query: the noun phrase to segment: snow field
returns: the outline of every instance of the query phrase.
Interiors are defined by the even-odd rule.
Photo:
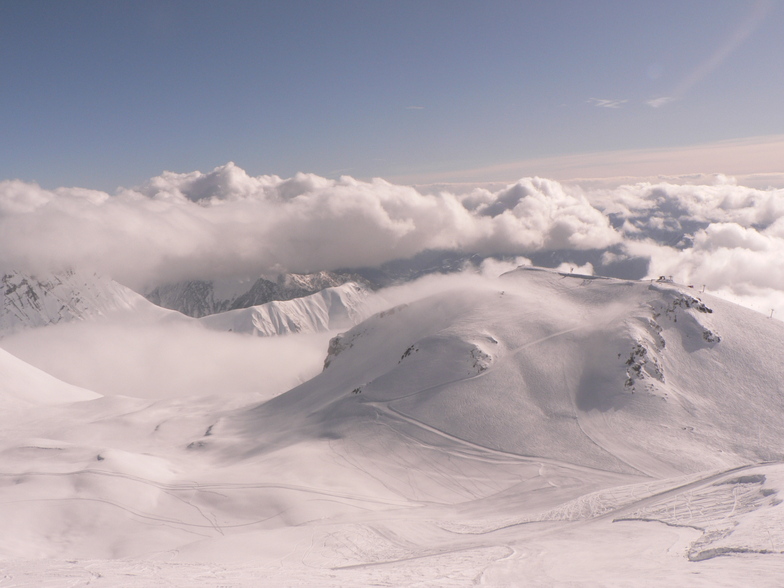
[[[607,585],[777,586],[784,575],[783,466],[781,323],[681,286],[519,270],[496,280],[461,281],[409,295],[409,302],[373,315],[332,340],[325,369],[283,393],[256,394],[236,385],[153,397],[112,395],[59,405],[37,400],[3,416],[0,438],[0,556],[4,557],[0,586],[64,585],[119,586],[183,585],[280,586],[510,586]],[[33,399],[56,393],[61,384],[53,379],[24,385]],[[23,375],[34,369],[12,357],[8,369]],[[63,327],[47,327],[39,332],[66,333]],[[218,333],[244,342],[258,339]],[[319,364],[328,350],[324,336]]]

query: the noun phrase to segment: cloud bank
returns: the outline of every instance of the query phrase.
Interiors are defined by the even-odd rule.
[[[373,266],[392,259],[405,258],[427,249],[452,249],[469,252],[510,254],[546,248],[602,248],[619,241],[607,218],[581,195],[569,194],[558,183],[537,179],[524,179],[497,193],[479,189],[462,198],[450,193],[422,194],[410,187],[395,185],[379,179],[365,183],[346,176],[336,181],[304,173],[285,180],[275,176],[251,177],[235,165],[229,163],[208,173],[164,174],[133,190],[123,190],[115,195],[70,187],[51,191],[19,181],[0,182],[0,265],[33,271],[78,266],[105,273],[133,287],[164,280],[284,271],[303,272],[344,267]]]
[[[45,190],[36,185],[15,180],[0,182],[0,268],[34,272],[73,268],[100,272],[134,288],[186,279],[374,266],[435,248],[491,255],[536,257],[537,252],[561,251],[558,263],[597,267],[632,258],[649,258],[649,274],[674,275],[678,281],[699,284],[763,311],[784,305],[784,189],[763,190],[736,185],[730,177],[714,176],[711,184],[693,185],[641,182],[608,189],[568,186],[542,178],[525,178],[503,187],[477,187],[471,190],[426,192],[382,180],[362,181],[346,176],[333,180],[306,173],[285,179],[275,176],[250,176],[231,162],[208,173],[164,173],[133,189],[123,189],[114,194],[78,188]],[[580,254],[591,251],[602,253],[601,264]]]
[[[731,178],[717,176],[713,185],[686,185],[641,183],[623,186],[612,190],[593,190],[588,196],[591,202],[606,213],[624,235],[624,249],[626,253],[650,258],[649,275],[673,275],[677,281],[705,288],[715,293],[765,313],[776,308],[779,316],[784,315],[784,189],[762,190],[736,185]]]
[[[323,367],[324,351],[333,332],[289,336],[271,339],[210,331],[191,324],[174,322],[152,324],[114,316],[112,320],[63,323],[42,329],[29,329],[2,339],[2,349],[64,381],[110,396],[121,395],[153,399],[207,396],[219,393],[226,404],[265,400],[286,391],[319,373]]]

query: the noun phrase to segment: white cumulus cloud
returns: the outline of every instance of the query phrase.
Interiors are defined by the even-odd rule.
[[[0,266],[31,271],[75,267],[99,271],[133,287],[164,280],[283,271],[305,271],[376,265],[392,259],[409,257],[427,249],[452,249],[469,252],[519,254],[546,248],[601,249],[621,239],[605,217],[582,196],[569,194],[556,182],[526,178],[496,193],[479,190],[460,196],[447,192],[425,195],[410,187],[391,184],[378,178],[366,183],[347,176],[334,180],[303,173],[287,179],[272,176],[251,177],[231,162],[208,173],[165,173],[134,189],[121,190],[115,195],[80,189],[45,190],[36,185],[13,181],[0,183]]]
[[[716,175],[711,185],[680,185],[668,183],[640,183],[609,190],[597,190],[588,193],[589,200],[613,219],[625,236],[624,248],[629,253],[650,258],[649,275],[673,275],[677,281],[704,287],[713,292],[762,312],[778,309],[784,316],[784,189],[763,190],[739,185],[731,178]]]
[[[251,176],[231,162],[208,172],[164,173],[135,188],[113,194],[78,188],[43,189],[35,184],[12,180],[0,182],[0,268],[30,271],[71,268],[98,271],[134,288],[186,279],[374,266],[436,248],[488,255],[522,256],[600,273],[605,266],[636,268],[651,275],[674,275],[676,280],[706,287],[762,311],[777,307],[784,316],[784,190],[744,187],[728,176],[709,176],[709,184],[640,182],[612,188],[579,188],[540,178],[524,178],[510,185],[423,191],[377,179],[362,181],[346,176],[334,180],[302,172],[288,179],[272,175]],[[545,252],[560,252],[548,259]]]

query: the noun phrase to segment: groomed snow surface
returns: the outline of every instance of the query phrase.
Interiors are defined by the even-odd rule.
[[[25,319],[17,307],[0,348],[0,586],[781,586],[784,582],[784,323],[669,281],[634,282],[522,268],[495,279],[462,276],[432,279],[374,295],[351,283],[305,299],[218,314],[197,321],[170,311],[152,310],[125,292],[126,304],[103,303],[99,319],[85,309],[80,331]],[[178,370],[226,367],[221,385],[188,389],[139,384],[139,394],[119,394],[109,380],[92,390],[53,358],[73,337],[138,329],[138,323],[156,324],[154,343]],[[264,369],[280,371],[272,385],[260,376],[250,389],[236,372],[243,369],[220,353],[217,345],[260,346],[258,335],[292,334],[264,340],[263,345],[320,344],[321,353],[277,358]],[[101,362],[128,374],[122,339],[107,336]],[[215,353],[190,358],[184,331],[215,343]],[[38,368],[51,366],[73,375],[67,384]],[[81,372],[103,369],[88,356],[80,358]]]

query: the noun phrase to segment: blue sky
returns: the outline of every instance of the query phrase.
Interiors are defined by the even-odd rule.
[[[0,4],[0,179],[33,180],[48,188],[75,185],[106,190],[135,185],[163,171],[208,170],[232,160],[253,175],[312,172],[332,178],[345,173],[362,179],[377,176],[405,181],[513,180],[523,175],[559,176],[559,162],[618,152],[674,154],[683,172],[733,172],[733,140],[764,137],[746,172],[782,172],[770,166],[784,160],[783,141],[770,140],[784,134],[784,4],[780,1],[487,1],[424,1],[148,2],[3,0]],[[724,141],[724,158],[701,159],[691,147]],[[604,172],[619,175],[633,170],[620,164]]]

